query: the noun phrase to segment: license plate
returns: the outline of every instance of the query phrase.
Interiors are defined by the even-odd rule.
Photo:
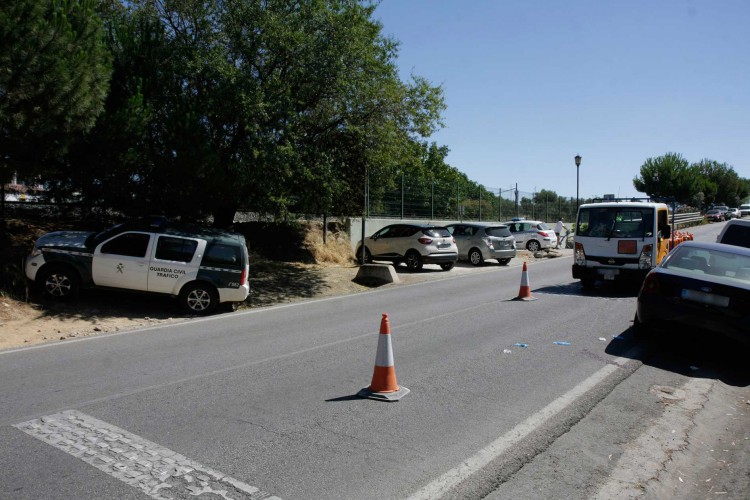
[[[600,270],[598,271],[600,276],[605,280],[614,280],[617,275],[619,275],[619,270],[613,269],[603,269],[605,270]]]
[[[682,300],[683,299],[719,307],[728,307],[729,303],[729,297],[717,295],[689,289],[683,289],[681,293]]]
[[[438,248],[442,249],[444,248],[448,248],[452,245],[451,244],[450,242],[443,242],[445,243],[440,243],[438,244]]]

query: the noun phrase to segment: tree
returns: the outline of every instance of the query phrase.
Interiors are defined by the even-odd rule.
[[[640,168],[640,176],[633,179],[635,190],[646,193],[653,198],[675,199],[680,202],[689,203],[697,189],[698,178],[687,160],[677,153],[668,153],[660,157],[648,158]]]
[[[97,2],[90,0],[27,0],[3,2],[0,8],[0,183],[5,183],[14,172],[23,178],[31,178],[41,173],[46,165],[64,152],[71,141],[91,128],[102,109],[110,74],[110,57],[103,43],[103,24],[96,10]]]
[[[192,219],[211,214],[217,226],[230,225],[239,206],[284,217],[289,210],[308,211],[350,210],[361,205],[365,171],[378,178],[388,177],[409,154],[412,139],[428,134],[439,124],[439,115],[444,106],[441,89],[417,77],[402,83],[394,63],[398,45],[381,34],[381,26],[371,19],[375,6],[354,0],[277,0],[173,1],[135,0],[125,9],[111,13],[109,43],[115,55],[115,72],[106,115],[98,124],[94,134],[119,147],[94,153],[95,149],[80,147],[81,177],[104,196],[113,191],[109,186],[128,184],[130,200],[119,200],[133,211],[139,207]],[[94,154],[107,154],[117,153],[116,165],[101,172],[101,159]]]

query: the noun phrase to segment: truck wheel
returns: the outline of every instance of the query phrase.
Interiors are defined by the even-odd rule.
[[[49,297],[59,300],[66,300],[77,296],[80,289],[80,279],[78,275],[72,268],[59,266],[54,266],[43,270],[38,282],[43,295]]]
[[[201,315],[205,315],[209,314],[217,307],[219,299],[216,289],[210,284],[199,282],[192,282],[185,286],[180,293],[180,303],[182,307],[187,313]]]

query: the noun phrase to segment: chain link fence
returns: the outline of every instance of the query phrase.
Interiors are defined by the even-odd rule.
[[[505,221],[517,217],[522,217],[533,220],[554,221],[561,217],[569,222],[576,217],[576,199],[558,196],[545,190],[539,193],[521,191],[515,186],[503,188],[480,186],[467,183],[448,184],[430,181],[424,181],[401,177],[399,188],[390,190],[373,189],[369,195],[366,213],[368,217],[378,217],[408,219],[477,221]]]

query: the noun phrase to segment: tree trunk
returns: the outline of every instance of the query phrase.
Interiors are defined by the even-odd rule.
[[[237,209],[236,204],[231,206],[224,206],[218,207],[213,210],[213,218],[214,216],[213,226],[219,228],[229,228],[233,225],[234,221],[234,217],[236,213]]]

